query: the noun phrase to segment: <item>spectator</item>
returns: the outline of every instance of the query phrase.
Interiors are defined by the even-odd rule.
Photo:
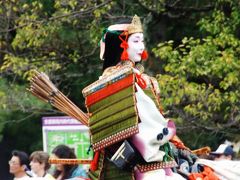
[[[10,173],[14,175],[14,180],[26,180],[30,178],[30,174],[29,176],[26,172],[28,169],[29,160],[28,156],[25,152],[16,150],[15,149],[12,153],[12,156],[9,162],[9,163],[10,168],[9,169]]]
[[[49,160],[49,156],[48,153],[41,151],[34,151],[30,156],[30,163],[31,169],[34,174],[34,177],[43,177],[49,180],[54,180],[55,178],[47,172],[50,167],[50,165],[48,161]]]
[[[69,165],[55,164],[56,168],[53,175],[57,180],[63,180],[71,178],[87,178],[87,175],[84,169],[83,169],[77,165]],[[53,156],[53,158],[60,159],[58,158],[69,159],[76,159],[76,156],[73,150],[69,147],[65,145],[58,145],[58,146],[54,148],[52,152]]]
[[[234,155],[234,152],[232,146],[225,144],[221,144],[217,149],[216,151],[210,153],[210,155],[213,155],[215,161],[220,160],[232,160]]]

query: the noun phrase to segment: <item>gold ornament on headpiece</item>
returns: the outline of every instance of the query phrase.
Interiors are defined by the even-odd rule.
[[[132,20],[131,24],[129,24],[129,26],[127,28],[128,34],[138,33],[142,33],[143,31],[142,25],[140,19],[137,15],[135,15]]]

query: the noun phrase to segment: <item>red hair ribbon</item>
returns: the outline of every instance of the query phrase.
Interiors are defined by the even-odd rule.
[[[128,42],[127,44],[128,33],[124,31],[123,33],[119,35],[119,38],[122,42],[120,45],[121,48],[123,48],[123,51],[121,55],[121,60],[125,61],[129,59],[128,52],[127,54]],[[125,39],[122,38],[121,36],[122,36],[125,35]]]

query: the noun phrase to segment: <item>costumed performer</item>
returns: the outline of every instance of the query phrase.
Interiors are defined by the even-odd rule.
[[[157,179],[185,179],[180,175],[174,172],[170,169],[177,166],[173,156],[169,140],[172,139],[176,132],[175,126],[173,122],[165,119],[161,113],[159,97],[160,92],[157,80],[144,73],[144,68],[141,64],[142,61],[147,59],[148,55],[145,49],[143,29],[139,17],[135,15],[130,23],[117,24],[109,26],[104,32],[100,44],[100,57],[103,61],[103,73],[100,79],[82,90],[86,100],[86,105],[90,117],[89,122],[90,131],[92,144],[95,155],[91,166],[89,175],[91,179],[122,179],[150,180]]]

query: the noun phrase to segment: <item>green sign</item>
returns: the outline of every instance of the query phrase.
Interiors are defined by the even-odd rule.
[[[47,150],[50,154],[52,151],[57,145],[62,144],[68,145],[69,147],[74,148],[74,150],[77,156],[77,158],[82,159],[92,159],[93,154],[92,149],[89,154],[87,154],[90,144],[89,134],[88,131],[72,130],[48,130],[47,132],[46,130],[47,144]]]

